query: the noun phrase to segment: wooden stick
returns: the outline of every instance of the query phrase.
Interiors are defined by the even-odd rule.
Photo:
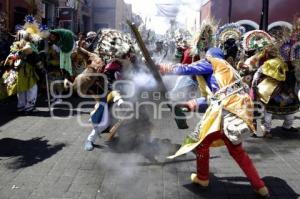
[[[124,120],[119,120],[118,122],[113,125],[110,129],[106,138],[106,141],[111,141],[115,135],[119,127],[120,127]]]

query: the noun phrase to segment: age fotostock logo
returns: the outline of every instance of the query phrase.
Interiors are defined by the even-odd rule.
[[[64,80],[56,80],[51,82],[50,87],[50,94],[52,98],[66,99],[71,97],[75,91],[84,101],[75,105],[68,101],[64,101],[58,104],[56,103],[52,103],[50,108],[51,112],[51,117],[55,119],[68,119],[77,115],[78,119],[77,120],[80,125],[87,126],[91,124],[85,119],[83,119],[80,113],[85,113],[87,110],[92,111],[100,107],[109,109],[109,111],[113,117],[119,120],[135,119],[139,119],[142,111],[146,109],[149,116],[154,119],[162,119],[166,114],[171,114],[174,119],[188,119],[196,117],[200,120],[203,115],[198,112],[204,113],[205,110],[198,109],[193,112],[189,112],[185,107],[186,101],[175,101],[170,99],[181,99],[183,98],[194,99],[198,96],[197,92],[189,92],[165,93],[153,91],[143,91],[139,90],[140,87],[130,80],[117,80],[111,85],[109,85],[107,76],[99,73],[93,74],[92,73],[87,77],[97,79],[101,79],[102,84],[101,85],[102,92],[99,94],[87,94],[79,85],[84,85],[85,83],[80,79],[69,85],[71,86],[65,94],[61,95],[56,94],[56,88],[64,84]],[[245,106],[234,111],[238,112],[253,112],[255,120],[263,118],[265,110],[264,105],[260,102],[256,101],[254,104],[254,108]],[[113,91],[118,91],[119,95],[116,97],[111,97],[110,102],[107,102],[109,94]],[[176,107],[181,109],[185,116],[179,116],[175,114]],[[62,109],[68,113],[62,115],[55,112],[58,109]]]

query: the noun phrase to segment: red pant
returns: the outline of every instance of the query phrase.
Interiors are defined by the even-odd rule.
[[[237,145],[233,145],[224,134],[218,133],[213,133],[205,138],[205,140],[196,148],[197,160],[197,177],[202,180],[208,180],[209,176],[209,148],[212,142],[216,140],[221,139],[223,140],[230,154],[234,159],[243,171],[247,177],[254,189],[257,190],[265,186],[263,181],[261,180],[257,171],[254,165],[248,155],[244,150],[242,146],[242,144]]]

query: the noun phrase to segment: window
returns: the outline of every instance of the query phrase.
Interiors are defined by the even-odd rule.
[[[28,14],[28,10],[26,8],[20,7],[15,7],[14,20],[14,25],[21,24],[23,25],[24,23],[24,19],[27,14]]]

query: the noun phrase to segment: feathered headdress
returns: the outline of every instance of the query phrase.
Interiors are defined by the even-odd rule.
[[[293,27],[292,31],[291,40],[290,59],[292,61],[299,61],[300,59],[300,18],[299,14],[296,14],[294,17]]]
[[[199,54],[202,52],[204,52],[209,48],[214,46],[214,35],[217,28],[217,24],[213,19],[209,19],[203,21],[200,28],[200,31],[196,32],[194,35],[192,40],[193,50],[192,49],[193,54]]]
[[[179,28],[181,29],[176,30],[175,33],[175,42],[177,46],[183,46],[185,41],[186,42],[187,42],[191,40],[192,36],[188,30],[186,30]]]
[[[279,44],[281,45],[287,42],[291,39],[291,29],[287,27],[283,26],[281,26],[281,27],[277,29],[278,28],[271,29],[268,33],[275,39],[277,43],[281,43]]]
[[[24,30],[28,33],[29,33],[33,41],[37,41],[41,39],[39,25],[35,19],[32,15],[28,15],[26,16],[25,17],[25,23],[23,27]]]
[[[245,34],[243,40],[242,45],[245,51],[257,50],[261,50],[262,49],[266,46],[272,43],[273,38],[267,33],[265,31],[259,30],[252,30],[254,31],[250,31]]]
[[[107,56],[110,58],[122,58],[123,55],[127,54],[130,50],[134,51],[134,48],[132,40],[130,36],[123,33],[117,30],[111,29],[106,29],[102,30],[97,43],[97,47],[96,52],[102,54],[103,56]]]
[[[231,24],[226,24],[219,28],[216,33],[216,38],[218,45],[221,45],[229,39],[233,39],[236,41],[237,41],[241,40],[242,36],[245,32],[245,28],[236,23],[229,23]]]
[[[40,24],[39,27],[40,33],[40,37],[44,39],[48,37],[50,33],[49,30],[48,26],[46,25]]]
[[[292,43],[291,41],[287,41],[283,43],[280,47],[280,54],[282,58],[286,61],[290,61],[291,59],[291,53]]]
[[[200,31],[199,31],[201,36],[210,35],[214,35],[215,31],[216,32],[218,25],[214,19],[206,19],[208,20],[204,20],[201,24]]]
[[[300,41],[300,17],[299,15],[295,15],[294,18],[293,27],[291,39],[294,43],[295,42]]]
[[[300,41],[299,41],[295,43],[294,43],[291,48],[291,52],[290,57],[291,61],[300,60]]]

